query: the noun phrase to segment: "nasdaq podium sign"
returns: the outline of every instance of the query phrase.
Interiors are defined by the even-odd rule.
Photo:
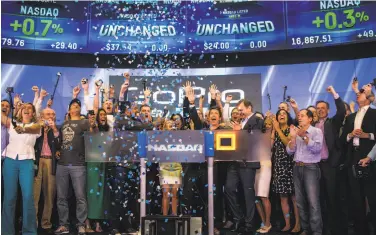
[[[86,162],[109,162],[126,163],[130,161],[139,161],[138,150],[138,132],[132,131],[119,131],[115,132],[111,132],[85,133],[85,150]]]
[[[183,131],[148,131],[147,134],[147,145],[146,143],[147,152],[146,156],[148,160],[160,162],[205,162],[205,150],[204,131],[195,131],[185,130]]]
[[[223,130],[219,130],[214,132],[214,141],[215,161],[238,161],[259,163],[261,161],[265,159],[270,159],[271,150],[270,131],[262,132],[261,130],[243,131]]]

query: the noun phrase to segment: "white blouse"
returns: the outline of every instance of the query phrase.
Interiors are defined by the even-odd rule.
[[[36,142],[36,139],[42,135],[40,134],[25,134],[27,133],[22,134],[18,134],[14,129],[13,125],[11,123],[9,130],[9,143],[5,149],[2,154],[2,156],[14,159],[16,159],[16,158],[18,154],[18,160],[26,160],[30,159],[35,160],[35,153],[34,146]],[[33,123],[29,123],[31,124],[25,124],[25,127],[30,127],[35,124]]]

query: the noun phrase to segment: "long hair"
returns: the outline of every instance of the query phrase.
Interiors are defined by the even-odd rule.
[[[99,108],[96,116],[96,120],[98,124],[98,127],[99,131],[105,131],[105,132],[109,131],[110,127],[107,121],[107,116],[106,117],[105,124],[103,125],[101,124],[100,119],[100,112],[102,111],[107,114],[105,110],[102,108],[100,108],[100,110]]]
[[[290,114],[290,113],[285,110],[281,109],[282,110],[278,110],[277,114],[276,112],[276,118],[278,122],[278,117],[280,114],[280,113],[284,111],[287,115],[287,126],[289,126],[293,124],[293,120]]]
[[[182,123],[181,131],[182,130],[186,129],[185,128],[185,124],[186,126],[185,121],[182,116],[181,114],[177,113],[173,114],[172,114],[170,118],[170,121],[171,119],[172,121],[175,116],[179,116]]]

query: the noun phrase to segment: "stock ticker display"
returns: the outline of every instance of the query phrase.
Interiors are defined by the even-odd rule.
[[[2,1],[2,48],[23,49],[74,53],[143,54],[165,54],[241,52],[315,47],[376,40],[376,2],[356,0],[291,1],[199,0],[163,0],[85,1]]]

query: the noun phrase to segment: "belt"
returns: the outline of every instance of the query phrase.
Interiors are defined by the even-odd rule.
[[[52,157],[50,156],[40,156],[40,158],[48,159],[52,159]]]
[[[299,162],[295,162],[295,165],[298,166],[306,166],[311,165],[315,165],[318,163],[307,163]]]

